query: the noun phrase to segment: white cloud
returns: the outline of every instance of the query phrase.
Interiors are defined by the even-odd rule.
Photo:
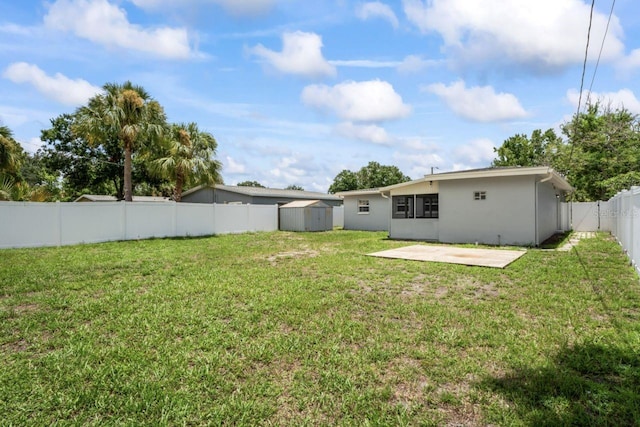
[[[246,169],[245,165],[236,161],[231,157],[230,156],[226,156],[226,160],[224,163],[224,171],[225,173],[234,174],[244,174],[246,170]]]
[[[489,122],[509,120],[513,119],[526,117],[527,113],[514,95],[507,93],[496,93],[493,87],[487,86],[466,88],[464,81],[460,80],[448,86],[441,83],[433,84],[420,88],[424,91],[430,92],[440,97],[448,106],[453,112],[462,117],[471,120],[481,122]]]
[[[411,107],[404,103],[400,95],[396,92],[391,84],[385,81],[372,80],[360,82],[347,81],[331,87],[326,85],[310,85],[304,88],[301,95],[302,102],[308,106],[334,112],[339,118],[349,121],[356,121],[373,122],[397,119],[407,116],[411,111]]]
[[[406,173],[413,178],[416,179],[430,173],[432,167],[435,168],[440,167],[444,164],[444,160],[438,153],[424,153],[420,154],[401,152],[394,152],[392,156],[395,164],[405,173]]]
[[[506,63],[517,64],[538,71],[554,70],[583,61],[590,7],[583,0],[553,0],[519,1],[487,0],[480,2],[476,0],[403,0],[405,14],[412,23],[424,33],[437,32],[442,36],[446,50],[462,62]],[[620,57],[625,49],[622,42],[623,31],[618,18],[614,16],[611,21],[601,60],[608,61]],[[603,40],[608,16],[595,10],[593,16],[591,40]],[[596,58],[600,43],[592,43],[590,58]]]
[[[42,94],[61,103],[68,105],[80,105],[86,103],[87,100],[101,91],[101,88],[92,85],[88,82],[82,79],[71,79],[57,72],[53,77],[48,75],[36,65],[21,62],[9,64],[2,76],[16,83],[27,83],[32,85]]]
[[[313,78],[317,77],[332,76],[336,76],[336,71],[335,66],[331,65],[323,56],[321,51],[322,45],[322,38],[318,35],[314,33],[307,33],[298,31],[296,32],[282,34],[283,48],[281,52],[272,51],[260,44],[252,48],[248,49],[249,53],[253,54],[265,60],[268,65],[281,72],[289,74],[295,74]]]
[[[402,73],[415,73],[423,70],[428,67],[433,66],[439,63],[439,61],[429,60],[424,60],[421,56],[417,55],[407,55],[404,59],[397,67],[398,71]]]
[[[142,8],[155,10],[169,6],[178,7],[184,7],[185,3],[191,3],[195,4],[202,3],[211,3],[219,5],[229,13],[238,16],[255,16],[269,11],[275,5],[275,0],[130,0],[137,6]]]
[[[605,92],[599,93],[595,92],[583,91],[581,103],[581,109],[582,111],[588,100],[592,103],[599,102],[604,106],[611,105],[612,108],[625,108],[634,114],[640,114],[640,101],[630,89],[622,89],[616,92]],[[572,89],[567,91],[567,98],[572,105],[577,108],[579,97],[579,91]]]
[[[361,125],[357,125],[350,122],[345,122],[335,126],[335,132],[339,135],[348,138],[355,139],[382,145],[387,145],[393,142],[393,138],[387,133],[385,129],[375,124]]]
[[[620,70],[626,73],[628,73],[632,71],[640,68],[640,49],[635,49],[630,52],[630,54],[621,59],[617,65]]]
[[[408,55],[401,61],[386,61],[362,59],[356,60],[329,60],[328,62],[332,65],[337,66],[361,68],[395,68],[402,73],[412,73],[421,71],[425,68],[439,64],[441,61],[427,60],[418,55]]]
[[[53,29],[72,32],[77,36],[108,47],[115,47],[144,52],[161,57],[175,59],[185,59],[193,56],[189,43],[187,31],[183,28],[160,27],[149,29],[130,23],[125,10],[104,0],[58,0],[49,6],[49,10],[44,19],[45,26]]]
[[[488,139],[482,138],[471,141],[467,144],[461,145],[454,149],[454,153],[456,160],[477,165],[482,164],[486,164],[490,162],[495,158],[494,145],[492,141]]]
[[[398,28],[399,24],[398,20],[395,14],[391,8],[387,5],[379,1],[363,3],[357,6],[356,11],[356,15],[360,20],[365,20],[378,17],[387,20],[394,28]]]

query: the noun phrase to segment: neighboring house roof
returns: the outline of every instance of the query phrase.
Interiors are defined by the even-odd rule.
[[[328,205],[319,200],[300,200],[296,201],[290,202],[279,207],[282,208],[298,208],[311,206],[318,207],[329,207]]]
[[[218,184],[214,186],[198,186],[182,193],[183,197],[204,188],[208,187],[244,195],[256,197],[281,197],[301,199],[322,200],[334,200],[338,201],[342,199],[334,195],[308,191],[265,188],[260,187],[238,186],[233,186]]]
[[[547,178],[559,189],[565,191],[573,191],[573,187],[566,181],[566,179],[552,168],[545,166],[538,167],[497,167],[467,170],[463,171],[448,172],[426,175],[422,178],[415,180],[389,186],[379,189],[380,193],[421,182],[434,181],[441,181],[467,179],[525,176],[537,175],[546,180]]]
[[[335,195],[341,197],[358,196],[375,195],[380,193],[380,188],[371,188],[369,189],[365,189],[355,190],[336,192]]]
[[[119,200],[115,196],[103,195],[83,195],[74,200],[74,202],[114,202]],[[167,202],[171,200],[165,197],[147,196],[132,196],[133,202]]]

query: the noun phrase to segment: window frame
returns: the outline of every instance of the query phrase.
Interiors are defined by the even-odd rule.
[[[476,201],[486,200],[486,191],[474,191],[473,196],[473,200]]]
[[[357,212],[359,215],[364,214],[369,214],[370,212],[370,200],[368,199],[358,199],[357,202]],[[365,202],[367,203],[362,203]]]
[[[392,196],[392,219],[410,219],[414,218],[415,212],[415,195],[400,195],[396,196]],[[400,201],[403,201],[402,206],[405,207],[401,210],[398,210]]]
[[[429,194],[419,194],[415,196],[416,200],[415,207],[416,210],[415,215],[416,218],[425,219],[435,219],[439,218],[439,193],[431,193]],[[420,215],[418,214],[419,210],[418,201],[422,199],[422,214]]]

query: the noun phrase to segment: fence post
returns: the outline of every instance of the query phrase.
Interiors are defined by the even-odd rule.
[[[57,223],[56,221],[57,227],[57,238],[58,246],[62,246],[62,222],[61,205],[60,201],[56,201],[56,205]]]

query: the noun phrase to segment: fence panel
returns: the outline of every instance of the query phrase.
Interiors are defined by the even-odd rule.
[[[0,202],[0,248],[46,246],[60,245],[60,203],[9,202]]]
[[[107,202],[103,203],[58,203],[60,210],[60,242],[55,244],[65,245],[83,243],[93,243],[116,240],[125,240],[125,221],[124,214],[125,204],[116,202]]]
[[[157,237],[190,236],[277,230],[277,218],[278,210],[276,205],[227,205],[127,202],[62,203],[0,202],[0,248],[52,246]]]
[[[631,189],[619,193],[610,200],[609,211],[611,212],[610,219],[612,225],[611,230],[613,234],[626,252],[631,262],[640,274],[640,232],[640,187],[632,187]]]
[[[343,228],[344,226],[344,205],[340,205],[342,206],[334,206],[333,209],[333,228],[338,227]]]

